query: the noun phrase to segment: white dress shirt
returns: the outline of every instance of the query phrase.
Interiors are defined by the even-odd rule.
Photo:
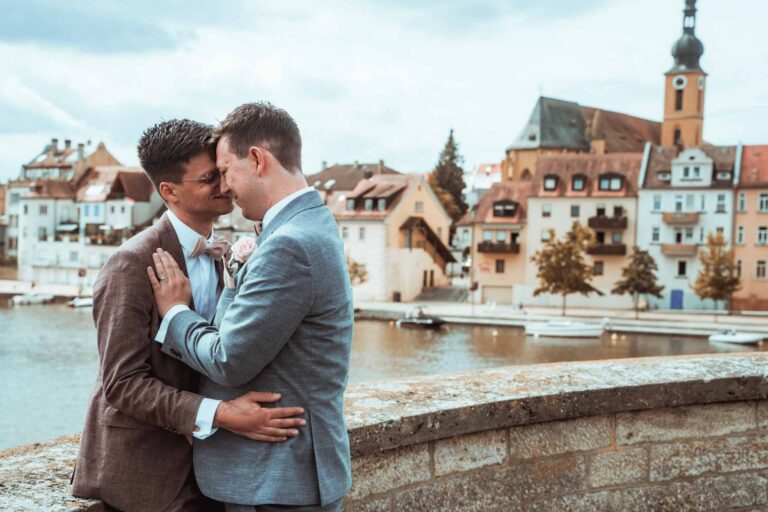
[[[216,282],[215,267],[213,271],[214,285],[212,291],[213,300],[210,318],[204,315],[200,306],[203,302],[198,302],[198,297],[195,293],[195,280],[193,276],[188,255],[194,247],[197,239],[201,236],[184,224],[169,210],[168,214],[181,242],[192,288],[194,303],[198,313],[210,321],[215,314],[216,302]],[[215,433],[218,429],[213,427],[213,422],[216,410],[221,401],[205,398],[204,397],[196,416],[194,436],[199,439],[204,439]],[[262,233],[268,225],[278,214],[284,208],[297,197],[314,190],[314,187],[308,186],[287,196],[275,204],[265,213],[262,223]],[[171,320],[178,312],[190,309],[185,305],[178,304],[172,307],[163,318],[155,339],[158,343],[163,343]],[[204,255],[192,260],[204,257],[208,259],[214,267],[210,256]],[[187,237],[187,242],[191,241],[191,245],[187,246],[182,236]],[[192,238],[189,232],[193,233],[196,238]],[[209,242],[214,238],[212,232]],[[205,296],[211,296],[210,292]]]

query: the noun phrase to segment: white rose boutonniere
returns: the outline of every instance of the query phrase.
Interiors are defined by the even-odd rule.
[[[254,238],[249,236],[243,236],[234,243],[231,248],[231,256],[227,264],[227,268],[231,276],[235,276],[238,271],[243,267],[248,259],[255,251],[257,246]]]

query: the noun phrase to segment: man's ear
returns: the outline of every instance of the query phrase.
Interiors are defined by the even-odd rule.
[[[268,164],[266,152],[261,148],[257,146],[250,146],[248,153],[248,160],[255,172],[255,175],[259,177],[263,177],[267,170]]]
[[[173,185],[167,182],[162,182],[159,184],[158,191],[164,202],[174,204],[178,202],[179,198]]]

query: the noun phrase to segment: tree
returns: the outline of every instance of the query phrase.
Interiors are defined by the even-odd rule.
[[[726,242],[721,232],[708,234],[706,251],[702,252],[699,257],[701,268],[692,287],[696,294],[703,299],[714,299],[716,310],[720,300],[727,301],[729,312],[732,294],[741,288],[740,280],[737,274],[733,248],[727,251]]]
[[[464,158],[459,154],[458,145],[455,141],[452,128],[446,143],[440,154],[437,165],[427,178],[430,185],[443,206],[455,222],[464,215],[468,207],[464,200],[463,191],[466,186],[463,177],[464,172],[462,168]]]
[[[592,241],[592,233],[575,221],[570,231],[560,241],[556,238],[554,230],[549,229],[550,237],[542,249],[536,252],[531,259],[538,267],[537,277],[541,286],[534,291],[534,297],[544,293],[558,294],[562,296],[562,315],[566,314],[566,298],[568,294],[579,293],[586,296],[591,293],[604,294],[590,284],[593,273],[592,267],[585,263],[584,256],[587,247]]]
[[[652,295],[656,297],[660,297],[664,286],[658,284],[655,273],[658,269],[656,262],[650,254],[646,251],[642,250],[635,246],[628,262],[627,266],[622,269],[622,278],[615,283],[612,294],[621,295],[627,294],[632,295],[633,299],[636,319],[639,317],[638,308],[638,302],[640,295]]]
[[[348,256],[346,259],[347,263],[350,281],[353,286],[356,284],[362,284],[368,280],[368,275],[367,270],[365,264],[357,262]]]

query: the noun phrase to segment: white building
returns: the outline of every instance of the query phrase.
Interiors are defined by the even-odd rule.
[[[497,163],[491,164],[487,163],[483,163],[476,166],[470,171],[464,174],[464,179],[466,186],[463,192],[464,193],[465,201],[470,208],[478,203],[481,197],[491,188],[493,184],[501,182],[501,164]]]
[[[110,166],[90,168],[79,179],[77,187],[69,182],[61,180],[41,180],[34,182],[20,198],[18,265],[19,279],[27,281],[74,285],[86,288],[92,286],[101,267],[123,242],[151,223],[164,207],[152,184],[141,169]]]
[[[738,178],[735,171],[739,167],[738,156],[741,150],[735,146],[707,146],[685,149],[678,154],[676,147],[653,147],[639,178],[637,241],[640,247],[648,250],[657,263],[659,283],[665,286],[662,298],[649,298],[650,307],[662,309],[705,309],[714,307],[713,301],[703,301],[691,290],[700,269],[699,254],[706,244],[708,233],[722,232],[729,245],[733,242],[732,229],[734,211],[733,198],[734,184]]]

